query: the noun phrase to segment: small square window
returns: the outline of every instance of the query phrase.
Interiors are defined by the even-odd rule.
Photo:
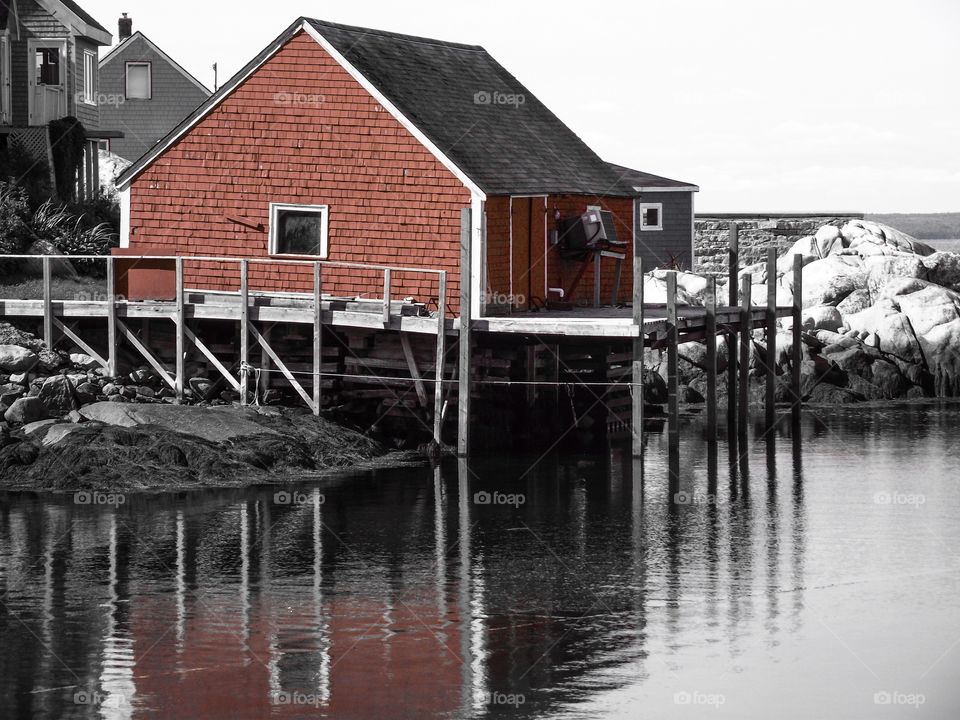
[[[270,253],[274,255],[296,255],[318,257],[327,257],[328,205],[295,205],[271,204],[270,243]]]
[[[641,223],[641,231],[658,231],[663,229],[662,224],[662,203],[645,203],[640,205]]]
[[[150,99],[152,96],[152,71],[150,62],[130,62],[126,64],[126,99]]]

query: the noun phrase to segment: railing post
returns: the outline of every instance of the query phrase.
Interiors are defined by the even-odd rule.
[[[387,267],[384,271],[383,292],[383,323],[385,326],[390,324],[391,320],[391,269]]]
[[[43,285],[43,312],[44,310],[43,322],[44,342],[48,349],[53,349],[54,336],[53,321],[52,296],[52,271],[51,258],[48,256],[43,256],[42,261]]]
[[[727,372],[728,386],[727,390],[728,398],[728,432],[732,433],[737,421],[737,388],[738,372],[737,368],[738,334],[735,330],[731,330],[727,336],[728,365]],[[735,308],[739,302],[738,292],[739,274],[739,225],[732,221],[728,226],[729,231],[728,240],[728,307]],[[731,327],[736,325],[732,322]]]
[[[249,351],[249,312],[248,259],[241,259],[240,264],[240,381],[241,406],[246,406],[248,402],[249,375],[248,371]]]
[[[314,296],[314,334],[313,357],[313,393],[314,415],[319,415],[322,403],[322,368],[323,356],[322,333],[322,267],[319,261],[314,263],[313,274]]]
[[[107,313],[108,359],[108,372],[111,377],[116,377],[118,373],[118,348],[116,302],[116,288],[115,265],[113,256],[109,256],[106,261],[107,267],[107,295],[106,299]]]
[[[437,334],[435,372],[434,423],[434,441],[439,449],[442,435],[443,385],[446,347],[445,346],[445,318],[447,283],[447,276],[446,271],[439,271]]]
[[[178,256],[175,261],[176,291],[176,315],[175,319],[176,327],[176,395],[177,403],[182,403],[184,398],[185,372],[185,313],[184,280],[183,258]]]
[[[798,254],[794,256],[793,273],[792,331],[793,335],[791,355],[791,365],[792,375],[791,379],[792,409],[793,419],[796,423],[800,418],[800,410],[802,401],[801,392],[802,337],[802,295],[803,291],[802,284],[803,262],[802,256]]]
[[[458,393],[458,456],[465,457],[470,453],[470,418],[472,367],[472,343],[471,326],[472,304],[472,281],[471,268],[472,262],[471,245],[473,216],[471,208],[466,207],[461,210],[461,238],[459,358]]]
[[[745,436],[747,431],[749,396],[749,370],[752,339],[752,274],[745,274],[741,279],[740,337],[738,422],[738,431],[741,436]]]
[[[706,369],[706,435],[708,441],[713,442],[717,440],[717,336],[716,313],[717,302],[716,291],[717,284],[715,277],[708,277],[705,301],[705,317]]]
[[[632,454],[636,459],[643,456],[644,390],[644,365],[645,343],[644,320],[644,284],[643,261],[636,253],[633,259],[633,322],[637,334],[633,340],[631,376],[632,382],[632,417],[631,421],[632,439]]]
[[[667,308],[666,327],[668,358],[667,368],[668,376],[667,382],[668,390],[668,435],[669,451],[671,455],[679,451],[679,414],[678,331],[677,300],[677,271],[669,271],[666,277],[666,292]]]
[[[766,325],[767,354],[766,373],[766,388],[765,399],[767,428],[772,427],[776,421],[775,393],[776,389],[777,339],[777,293],[776,289],[777,273],[777,250],[771,246],[768,250],[767,263],[767,302]]]

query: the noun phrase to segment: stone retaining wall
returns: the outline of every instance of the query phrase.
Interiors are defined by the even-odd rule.
[[[863,219],[863,213],[743,214],[722,213],[718,214],[698,214],[695,219],[696,253],[696,273],[723,276],[727,274],[729,223],[736,222],[739,226],[740,267],[765,260],[767,248],[773,246],[781,253],[788,249],[801,237],[814,234],[819,227],[826,224],[841,225],[852,219]]]

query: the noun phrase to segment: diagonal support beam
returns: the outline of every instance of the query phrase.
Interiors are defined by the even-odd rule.
[[[253,323],[248,321],[248,325],[249,331],[295,390],[307,404],[310,409],[315,410],[313,400],[280,359],[273,349],[256,328]]]
[[[172,390],[176,391],[176,381],[159,361],[155,357],[151,352],[119,317],[116,321],[117,328],[128,341],[144,358],[148,363],[169,386]]]
[[[409,338],[406,333],[400,332],[400,338],[401,344],[406,361],[408,365],[409,371],[414,381],[417,395],[419,399],[421,406],[425,411],[428,407],[429,403],[424,383],[418,368],[415,357],[413,353]]]
[[[227,369],[197,336],[188,328],[185,327],[183,331],[185,336],[210,362],[236,391],[240,391],[240,384]]]
[[[61,321],[57,317],[52,317],[53,325],[57,327],[61,332],[75,344],[94,359],[105,369],[109,369],[109,363],[98,353],[94,350],[75,333]]]

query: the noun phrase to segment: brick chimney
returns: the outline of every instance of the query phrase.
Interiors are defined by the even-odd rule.
[[[132,36],[132,26],[133,22],[131,18],[128,18],[127,13],[123,13],[118,23],[119,28],[118,37],[118,42],[121,43]]]

